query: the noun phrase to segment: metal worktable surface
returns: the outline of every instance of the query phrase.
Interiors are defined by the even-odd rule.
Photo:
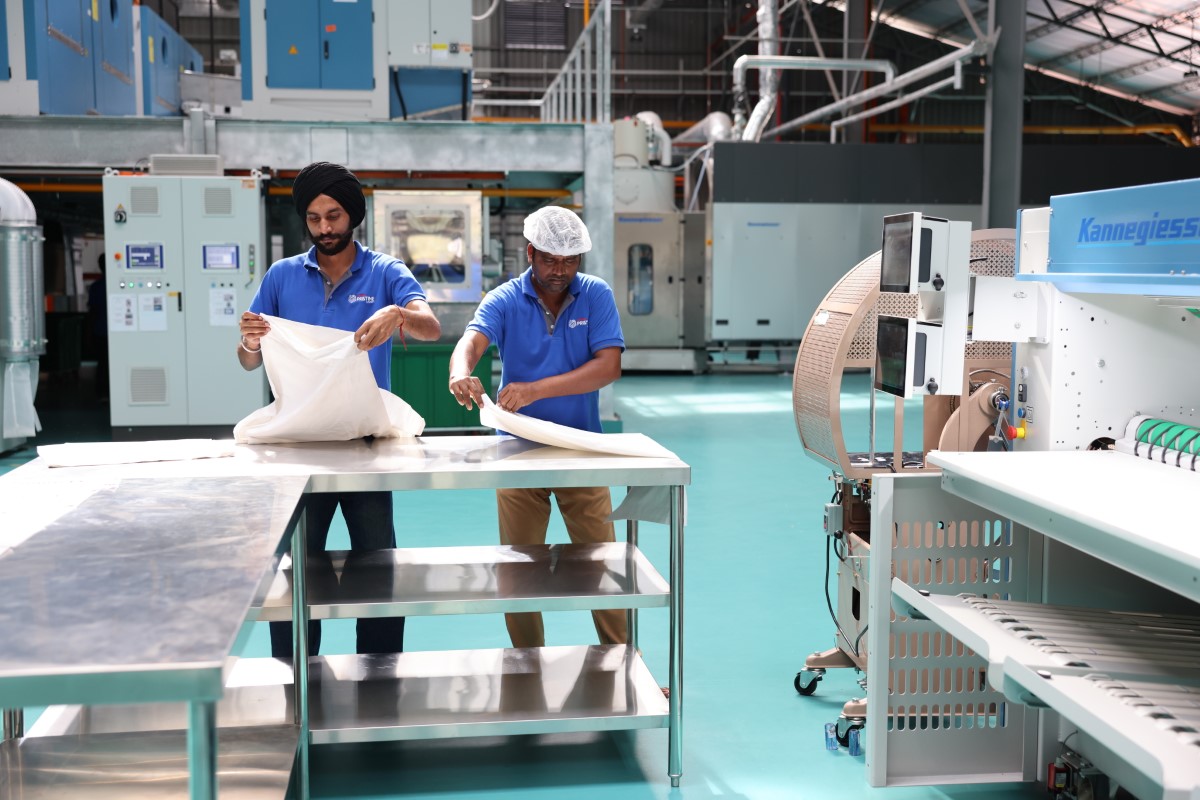
[[[56,470],[33,482],[30,474],[11,474],[0,481],[0,499],[6,510],[6,542],[0,542],[0,583],[7,599],[0,608],[0,708],[60,703],[143,702],[157,700],[211,701],[221,697],[222,673],[251,607],[265,595],[274,560],[296,518],[307,480],[303,477],[136,479],[76,483],[68,470]]]
[[[675,458],[630,457],[570,450],[543,445],[505,435],[404,438],[305,443],[233,446],[233,457],[50,470],[40,458],[12,472],[34,480],[40,471],[50,479],[69,479],[75,481],[107,481],[135,477],[219,477],[300,475],[311,478],[308,492],[452,489],[526,488],[600,486],[669,486],[690,484],[690,466]]]
[[[51,468],[40,458],[0,479],[0,503],[30,491],[45,498],[44,508],[0,536],[0,585],[15,586],[24,598],[39,596],[34,609],[26,602],[0,612],[0,641],[31,640],[35,651],[12,662],[7,652],[0,659],[0,707],[51,703],[87,703],[219,698],[224,658],[236,649],[231,637],[251,605],[265,597],[264,571],[294,521],[301,492],[323,492],[610,486],[669,487],[671,546],[670,775],[675,786],[681,772],[682,600],[682,487],[690,482],[690,467],[676,458],[641,458],[564,450],[505,436],[469,436],[295,444],[235,446],[233,457],[88,467]],[[295,656],[298,719],[301,747],[298,757],[299,795],[307,795],[308,670],[306,625],[297,625]],[[304,581],[296,581],[292,618],[308,616]],[[302,524],[291,542],[293,563],[306,561]],[[200,708],[192,729],[212,728],[212,709]],[[199,761],[216,769],[212,746]],[[193,787],[193,794],[207,797],[212,787]],[[39,569],[55,580],[32,579]],[[146,692],[148,672],[157,693]],[[24,574],[26,583],[8,583]]]

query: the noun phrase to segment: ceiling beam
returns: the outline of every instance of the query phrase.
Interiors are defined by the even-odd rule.
[[[1065,22],[1057,21],[1036,15],[1031,11],[1029,15],[1064,29],[1086,34],[1099,40],[1083,47],[1055,56],[1036,65],[1040,68],[1049,68],[1081,60],[1119,46],[1133,47],[1152,55],[1165,55],[1165,51],[1158,42],[1155,34],[1166,34],[1194,44],[1189,37],[1174,33],[1167,29],[1192,20],[1198,13],[1195,3],[1189,9],[1167,16],[1161,17],[1148,24],[1110,12],[1083,6],[1073,0],[1064,0],[1088,12],[1096,11],[1096,17],[1105,16],[1110,22],[1118,21],[1131,27],[1121,33],[1113,35],[1106,24],[1102,24],[1103,34]],[[1148,36],[1155,45],[1155,50],[1131,44]]]
[[[1028,30],[1026,36],[1026,41],[1032,41],[1053,33],[1070,23],[1094,11],[1099,10],[1118,4],[1121,0],[1098,0],[1090,8],[1077,9],[1063,16],[1059,16],[1048,0],[1043,0],[1051,19],[1043,24]]]
[[[1102,83],[1118,81],[1156,70],[1170,64],[1191,63],[1183,58],[1195,46],[1192,42],[1162,56],[1155,57],[1118,69],[1101,74],[1095,77],[1096,82]]]

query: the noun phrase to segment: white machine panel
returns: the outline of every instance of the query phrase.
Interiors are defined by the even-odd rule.
[[[819,302],[845,272],[845,265],[857,263],[864,253],[880,249],[883,216],[913,210],[899,204],[796,204],[716,203],[712,204],[712,255],[710,272],[705,283],[709,293],[707,335],[710,342],[737,340],[799,340]],[[969,220],[976,228],[982,223],[979,205],[930,205],[921,207],[926,214],[957,220]],[[747,227],[750,222],[780,223],[779,227]],[[759,318],[771,320],[768,325],[758,325]]]
[[[1120,438],[1129,419],[1141,413],[1196,425],[1196,398],[1200,396],[1200,376],[1189,357],[1200,334],[1200,320],[1183,308],[1161,307],[1153,298],[1106,294],[1067,295],[1050,286],[1052,299],[1049,343],[1017,345],[1014,406],[1025,414],[1027,437],[1014,443],[1021,450],[1086,449],[1097,437]]]
[[[388,65],[394,67],[451,67],[470,68],[472,63],[472,5],[470,0],[387,0]]]
[[[261,371],[245,372],[235,358],[239,314],[250,305],[261,278],[264,224],[261,184],[258,178],[131,176],[106,175],[103,182],[108,295],[111,404],[111,422],[115,427],[231,425],[266,402],[265,382]]]
[[[683,257],[684,215],[676,210],[664,213],[634,212],[619,212],[615,218],[614,235],[615,255],[613,288],[620,313],[622,327],[628,348],[680,348],[684,339],[683,320],[684,268]]]
[[[798,307],[804,294],[810,294],[814,306],[837,278],[831,272],[826,280],[819,280],[824,289],[813,285],[820,274],[804,256],[803,231],[795,224],[796,206],[782,204],[713,204],[713,273],[711,283],[711,312],[710,341],[776,340],[799,341],[811,314]],[[840,272],[845,262],[835,268]]]
[[[27,73],[25,3],[15,0],[11,2],[0,3],[0,15],[5,17],[4,29],[7,35],[7,65],[0,63],[0,67],[7,66],[11,72],[7,80],[0,82],[0,106],[6,115],[19,115],[36,116],[39,112],[39,91],[37,81],[30,79]]]

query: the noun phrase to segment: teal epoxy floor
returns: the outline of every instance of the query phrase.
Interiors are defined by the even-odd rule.
[[[853,673],[831,671],[813,697],[798,697],[791,683],[806,654],[834,642],[820,584],[825,570],[820,510],[832,491],[825,468],[805,456],[794,428],[789,375],[747,374],[696,376],[626,376],[616,386],[616,407],[628,431],[644,431],[692,465],[685,567],[685,651],[684,774],[681,787],[673,790],[666,776],[666,730],[314,748],[314,797],[506,800],[520,798],[575,800],[710,798],[983,798],[1042,797],[1040,787],[1012,785],[872,790],[866,784],[862,759],[823,750],[823,725],[836,717],[844,700],[859,693]],[[401,547],[491,543],[495,535],[495,511],[491,492],[398,494],[395,517]],[[501,618],[493,616],[410,618],[406,642],[409,650],[503,647],[507,642]],[[80,411],[64,401],[59,409],[43,408],[44,442],[97,438],[107,411]],[[665,683],[667,656],[667,613],[659,608],[641,613],[641,646],[652,672]],[[868,395],[865,375],[847,379],[844,425],[854,447],[866,447]],[[587,643],[595,640],[587,614],[546,615],[550,644]],[[643,524],[640,544],[663,574],[667,572],[665,527]],[[353,623],[326,623],[325,652],[353,652]],[[266,626],[259,626],[246,655],[267,655]],[[906,448],[918,441],[919,412],[906,417]],[[0,460],[0,472],[23,463],[31,454],[19,453]],[[348,547],[339,518],[329,546]],[[560,522],[550,536],[566,541]],[[890,430],[880,429],[879,439],[890,442]]]

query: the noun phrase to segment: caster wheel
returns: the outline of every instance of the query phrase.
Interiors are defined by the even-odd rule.
[[[861,731],[864,727],[864,722],[857,720],[851,721],[844,719],[838,719],[836,736],[838,744],[842,747],[848,748],[850,731],[856,729]]]
[[[798,672],[794,680],[794,687],[797,693],[804,696],[810,696],[814,694],[821,679],[821,675],[816,675],[806,670]]]

